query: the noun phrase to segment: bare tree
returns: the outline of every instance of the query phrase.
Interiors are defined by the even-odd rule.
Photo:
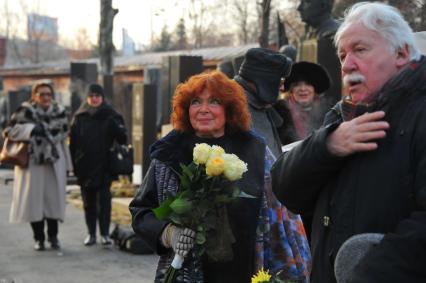
[[[187,48],[187,44],[188,44],[187,40],[186,27],[184,18],[182,17],[179,21],[175,29],[176,39],[176,48],[181,50]]]
[[[271,0],[263,0],[259,3],[260,7],[260,16],[261,20],[260,27],[260,32],[259,43],[261,47],[266,48],[268,47],[269,41],[269,25],[271,6]]]
[[[114,48],[112,36],[113,34],[113,21],[115,16],[118,12],[118,9],[112,8],[112,0],[100,0],[101,10],[99,30],[99,47],[101,66],[101,73],[105,75],[113,75],[113,54]]]
[[[198,0],[191,0],[190,5],[188,10],[189,16],[189,18],[192,22],[192,31],[194,42],[194,44],[193,44],[195,48],[201,48],[203,45],[203,21],[204,13],[206,12],[206,8],[203,2]]]
[[[277,7],[281,17],[282,17],[282,21],[286,28],[286,34],[290,43],[296,46],[299,46],[301,37],[303,36],[305,25],[302,21],[299,13],[297,9],[299,2],[298,0],[287,0],[285,7]]]
[[[236,13],[234,13],[238,26],[240,30],[239,33],[239,37],[240,41],[244,44],[248,44],[249,34],[248,26],[249,16],[249,8],[250,10],[249,1],[247,0],[234,0],[233,3]]]
[[[411,1],[401,0],[379,0],[379,2],[384,2],[397,8],[400,10],[405,19],[415,31],[420,31],[426,29],[426,7],[425,9],[426,1],[424,0],[415,0]],[[363,0],[339,0],[335,2],[334,11],[334,15],[341,17],[346,9],[354,4],[359,2],[363,2]]]

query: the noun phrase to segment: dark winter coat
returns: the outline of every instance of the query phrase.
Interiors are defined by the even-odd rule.
[[[360,263],[368,267],[358,271],[358,276],[364,279],[353,282],[425,282],[424,269],[414,270],[420,265],[417,261],[422,259],[424,264],[426,239],[425,235],[426,185],[426,61],[424,56],[420,62],[413,62],[397,76],[385,85],[379,94],[375,110],[383,110],[386,114],[384,119],[391,125],[385,138],[377,141],[378,149],[373,151],[354,154],[344,158],[338,158],[331,155],[326,148],[326,138],[342,121],[340,107],[336,107],[326,115],[324,126],[278,160],[272,169],[273,186],[275,194],[291,211],[305,215],[313,215],[311,242],[313,259],[312,283],[335,282],[333,265],[336,254],[343,242],[353,235],[370,232],[387,234],[376,250],[376,256],[367,257]],[[415,218],[407,230],[400,231],[398,226],[413,213],[424,216]],[[412,262],[405,262],[396,267],[395,254],[404,250],[408,248],[409,252],[403,252],[403,258]]]
[[[224,263],[217,263],[207,262],[207,258],[202,258],[202,269],[200,262],[191,254],[186,258],[181,272],[178,278],[178,282],[224,282],[245,283],[249,281],[255,270],[255,250],[256,230],[260,206],[260,197],[263,191],[264,177],[265,144],[260,138],[248,133],[240,133],[215,139],[198,138],[191,134],[178,134],[174,131],[151,147],[151,154],[152,162],[145,177],[141,188],[129,206],[133,217],[132,225],[136,233],[142,236],[147,242],[160,256],[155,282],[162,282],[164,274],[174,256],[173,250],[164,248],[160,242],[162,231],[169,222],[156,219],[151,209],[158,207],[166,198],[166,191],[175,195],[178,188],[178,177],[172,170],[179,170],[179,163],[188,164],[192,161],[192,150],[196,143],[202,143],[215,144],[223,147],[226,152],[234,153],[248,164],[249,174],[245,174],[236,184],[246,193],[257,197],[255,198],[241,198],[227,206],[229,220],[236,242],[233,246],[234,259]]]
[[[109,104],[104,103],[95,110],[86,104],[81,107],[74,116],[71,126],[70,143],[70,149],[74,167],[74,172],[78,179],[79,184],[86,187],[90,186],[99,186],[101,181],[107,177],[111,177],[108,171],[108,153],[114,141],[124,145],[127,141],[126,130],[124,125],[124,121],[121,115],[114,110]]]
[[[240,84],[244,89],[245,94],[247,97],[249,109],[251,115],[252,125],[252,129],[265,138],[268,146],[276,158],[281,154],[281,143],[277,128],[281,126],[282,122],[282,119],[275,109],[270,105],[267,106],[258,99],[255,91],[249,86],[248,82],[241,77],[237,76],[233,79]]]

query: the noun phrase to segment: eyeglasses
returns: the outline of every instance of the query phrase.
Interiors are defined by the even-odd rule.
[[[45,96],[52,96],[52,93],[50,92],[38,92],[37,95],[38,96],[40,97]]]

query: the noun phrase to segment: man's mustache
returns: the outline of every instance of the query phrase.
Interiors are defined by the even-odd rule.
[[[362,74],[358,73],[352,73],[345,75],[343,78],[343,82],[344,86],[348,87],[352,85],[360,83],[364,83],[366,80],[364,76]]]

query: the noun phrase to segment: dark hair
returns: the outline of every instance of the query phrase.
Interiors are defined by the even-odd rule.
[[[92,93],[94,93],[98,94],[102,96],[104,96],[104,90],[102,86],[98,84],[91,84],[89,87],[88,91],[88,95]]]
[[[191,132],[193,129],[189,117],[189,108],[191,100],[205,90],[207,90],[216,98],[220,100],[225,109],[226,117],[226,126],[229,131],[248,131],[250,127],[250,114],[248,108],[247,100],[243,89],[238,83],[233,80],[229,79],[226,75],[219,71],[209,71],[190,77],[188,81],[177,86],[172,104],[173,106],[171,121],[175,129],[179,132]]]

